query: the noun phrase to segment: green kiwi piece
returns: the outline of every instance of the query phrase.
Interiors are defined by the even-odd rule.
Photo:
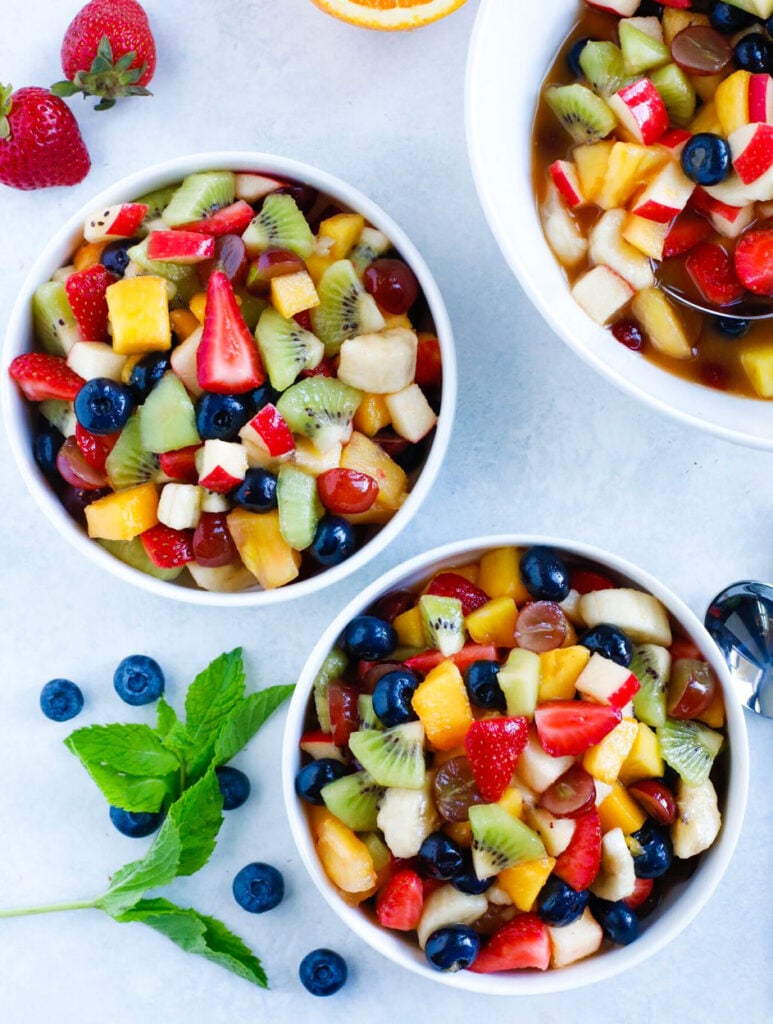
[[[82,339],[80,331],[69,302],[64,283],[60,281],[48,281],[38,287],[33,295],[32,302],[33,326],[36,339],[40,345],[46,352],[56,355],[66,355],[74,343]]]
[[[664,724],[666,717],[666,693],[671,667],[671,654],[666,648],[653,644],[634,645],[632,659],[629,667],[640,683],[640,688],[633,698],[634,711],[637,719],[652,727],[658,727]]]
[[[370,729],[353,732],[349,739],[349,748],[356,759],[369,774],[376,784],[385,787],[399,787],[419,790],[424,784],[426,772],[424,754],[424,730],[421,722],[412,721],[382,731]]]
[[[708,778],[715,758],[724,742],[722,734],[695,720],[678,720],[666,718],[664,724],[656,729],[663,758],[689,785],[700,785]]]
[[[662,41],[653,37],[626,19],[622,19],[619,23],[619,36],[625,73],[632,76],[641,74],[651,69],[660,67],[671,59],[670,50]]]
[[[300,551],[305,549],[311,545],[319,521],[324,512],[318,493],[316,478],[286,462],[279,469],[276,492],[278,507],[280,532],[285,541],[292,547]]]
[[[267,249],[276,247],[290,250],[304,259],[311,255],[314,237],[304,215],[290,194],[270,194],[265,199],[260,211],[250,223],[241,237],[249,254],[253,256]]]
[[[59,399],[46,399],[39,403],[38,407],[40,414],[65,437],[75,434],[76,419],[72,402]]]
[[[697,100],[695,90],[689,79],[679,66],[673,62],[650,73],[649,78],[661,97],[669,115],[671,122],[680,126],[688,125],[694,114]]]
[[[464,619],[461,602],[456,598],[425,594],[419,598],[419,606],[425,635],[429,644],[440,650],[443,655],[448,657],[460,650],[464,643]]]
[[[349,253],[347,257],[354,267],[355,271],[360,278],[368,266],[391,249],[391,243],[388,237],[378,229],[371,227],[364,227],[357,242]]]
[[[302,379],[288,388],[277,401],[277,408],[293,432],[309,437],[320,451],[328,450],[337,443],[347,440],[350,435],[353,416],[362,399],[362,393],[337,379],[320,376],[315,376]]]
[[[333,647],[326,656],[314,680],[313,687],[313,694],[317,719],[321,730],[328,735],[331,731],[331,725],[329,713],[327,692],[330,681],[344,675],[349,663],[348,657],[340,647]]]
[[[145,221],[155,220],[161,216],[163,212],[170,202],[178,188],[178,185],[170,185],[152,191],[138,198],[135,202],[147,205],[148,210],[145,216]]]
[[[265,299],[252,295],[244,288],[238,288],[234,290],[239,304],[240,313],[250,331],[255,331],[261,316],[266,309],[268,304]]]
[[[626,83],[626,76],[623,63],[623,58],[620,48],[610,41],[589,41],[583,48],[580,54],[579,63],[584,75],[595,92],[606,99],[621,88]]]
[[[603,100],[588,88],[578,83],[569,85],[549,87],[546,92],[547,103],[566,130],[576,143],[589,143],[597,141],[607,136],[616,125],[615,115]],[[582,52],[587,51],[589,43]]]
[[[473,835],[472,848],[473,867],[478,878],[484,880],[517,863],[546,857],[544,845],[538,835],[521,821],[496,804],[477,804],[469,807],[469,819]]]
[[[293,319],[287,319],[274,309],[268,306],[261,315],[255,333],[260,353],[272,387],[280,391],[286,390],[295,380],[302,370],[315,368],[324,358],[324,347],[321,341],[312,333],[306,330]]]
[[[368,849],[372,858],[375,871],[380,872],[391,864],[393,859],[390,850],[380,837],[377,831],[363,832],[358,836]]]
[[[154,477],[158,470],[158,457],[144,448],[141,442],[140,416],[136,411],[130,417],[121,432],[116,443],[106,459],[105,470],[111,487],[116,491],[146,482]]]
[[[383,787],[376,784],[366,771],[361,771],[343,776],[329,783],[322,788],[321,795],[326,806],[338,819],[354,831],[374,831],[377,827],[377,818],[379,803],[383,794]]]
[[[182,382],[172,371],[164,374],[160,381],[155,386],[139,409],[140,445],[146,452],[163,453],[200,443],[194,406]]]
[[[127,541],[117,541],[102,539],[96,541],[116,558],[128,565],[142,572],[162,580],[170,581],[175,579],[183,572],[184,567],[165,569],[157,567],[148,556],[139,536]]]
[[[234,202],[235,194],[235,175],[228,171],[194,173],[187,176],[176,190],[162,213],[163,221],[171,227],[178,226],[197,221]]]
[[[370,694],[360,694],[358,698],[358,709],[361,729],[383,731],[384,725],[374,711],[372,697]]]
[[[345,339],[361,334],[380,331],[385,325],[384,319],[371,295],[365,291],[352,263],[348,260],[339,260],[331,265],[323,274],[316,288],[320,302],[311,311],[312,326],[315,334],[324,343],[326,355],[336,355]]]

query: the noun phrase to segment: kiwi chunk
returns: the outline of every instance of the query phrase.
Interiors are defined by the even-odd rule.
[[[97,538],[97,542],[116,558],[135,569],[159,579],[169,581],[174,580],[183,572],[184,567],[165,569],[157,567],[148,556],[139,536],[127,541],[117,541]]]
[[[588,143],[597,141],[607,136],[614,129],[616,122],[615,115],[603,100],[588,88],[578,83],[564,86],[551,86],[546,92],[546,100],[551,109],[576,143]]]
[[[60,399],[46,399],[39,403],[38,409],[42,416],[66,438],[74,434],[77,420],[73,408],[73,403]]]
[[[384,791],[382,787],[376,784],[366,771],[360,771],[349,775],[345,775],[324,786],[321,791],[321,795],[328,810],[347,826],[356,831],[371,831],[376,829],[379,803]]]
[[[199,220],[234,202],[235,192],[235,174],[227,171],[193,173],[186,177],[177,189],[162,213],[162,218],[166,224],[172,227],[194,222]]]
[[[354,267],[356,274],[361,277],[368,266],[378,258],[388,252],[391,247],[391,243],[388,237],[378,229],[366,226],[363,229],[357,242],[350,252],[347,257]]]
[[[141,441],[140,415],[136,411],[130,417],[120,434],[115,445],[107,457],[105,465],[105,470],[111,487],[116,491],[146,482],[156,474],[159,464],[157,456],[144,448]]]
[[[383,731],[384,725],[374,711],[372,697],[370,694],[360,694],[358,698],[358,709],[361,729],[366,730],[376,730]]]
[[[319,364],[324,356],[324,347],[321,341],[312,333],[306,330],[294,320],[283,317],[278,311],[270,307],[264,310],[259,319],[255,333],[260,353],[272,387],[280,391],[287,389],[295,380],[300,372],[305,369],[312,369]]]
[[[666,717],[666,691],[671,669],[671,654],[667,649],[658,645],[648,644],[634,645],[632,659],[629,667],[640,683],[640,688],[633,698],[634,713],[639,720],[652,727],[658,727],[664,724]]]
[[[293,432],[310,438],[320,451],[328,450],[337,443],[347,440],[350,435],[353,416],[362,399],[362,393],[334,378],[315,376],[302,379],[288,388],[277,401],[277,408]]]
[[[350,260],[346,259],[335,262],[324,272],[317,286],[319,305],[311,309],[311,317],[314,333],[324,343],[326,355],[336,355],[345,339],[358,335],[382,330],[386,323],[372,296],[366,292]]]
[[[723,735],[694,720],[678,720],[666,718],[665,723],[656,730],[664,760],[690,785],[701,785],[708,778],[715,758],[723,743]]]
[[[164,453],[200,443],[194,406],[182,382],[171,370],[165,374],[151,392],[139,410],[140,443],[145,452]]]
[[[424,756],[424,730],[420,721],[406,723],[383,730],[359,730],[350,734],[349,745],[352,754],[378,785],[385,787],[400,787],[410,789],[421,789],[424,783],[426,772]]]
[[[327,695],[329,682],[342,676],[348,666],[348,657],[340,647],[333,647],[326,656],[314,680],[313,689],[315,708],[319,725],[323,733],[330,733],[331,729]]]
[[[590,41],[584,46],[579,58],[579,63],[584,75],[595,92],[606,99],[617,91],[626,83],[626,77],[621,50],[613,43],[606,41]]]
[[[80,330],[69,303],[64,283],[60,281],[48,281],[38,287],[33,295],[32,302],[33,323],[36,340],[46,352],[56,355],[66,355],[76,341],[82,340]]]
[[[539,859],[547,856],[544,846],[538,835],[522,822],[496,804],[480,804],[469,807],[469,818],[473,837],[472,848],[473,865],[478,879],[484,880],[517,863]]]
[[[670,61],[670,49],[659,39],[655,38],[628,20],[624,19],[619,22],[619,35],[624,67],[627,75],[638,75],[651,69],[660,67]]]
[[[139,204],[144,204],[148,206],[148,210],[145,217],[145,221],[154,220],[160,217],[172,199],[178,188],[178,185],[170,185],[152,191],[140,197],[135,201]]]
[[[419,598],[419,605],[424,632],[428,642],[431,646],[439,649],[444,656],[448,657],[460,650],[464,644],[464,619],[461,602],[456,598],[425,594]]]
[[[652,72],[649,76],[651,82],[660,95],[667,110],[670,119],[674,124],[682,126],[687,125],[694,115],[697,100],[695,90],[689,79],[677,64],[671,63]]]
[[[324,512],[318,493],[316,478],[292,465],[285,463],[280,468],[278,476],[276,493],[278,506],[280,532],[285,541],[298,551],[303,550],[311,545],[319,521]]]
[[[265,199],[259,213],[250,223],[242,236],[247,252],[253,256],[266,249],[276,247],[290,250],[305,259],[311,255],[314,238],[307,221],[292,196],[285,194],[270,194]]]

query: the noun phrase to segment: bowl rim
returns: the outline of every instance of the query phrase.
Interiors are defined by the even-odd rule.
[[[287,816],[297,850],[318,891],[341,920],[363,941],[393,962],[425,978],[462,990],[485,994],[530,996],[574,989],[606,979],[631,968],[658,952],[682,932],[709,900],[728,867],[741,832],[747,800],[749,780],[749,750],[744,710],[734,694],[727,666],[700,620],[678,596],[645,571],[622,558],[589,543],[533,534],[508,533],[482,536],[452,542],[414,556],[375,580],[340,611],[311,650],[289,704],[282,744],[282,785]],[[689,882],[689,894],[673,890],[638,941],[558,970],[503,974],[443,973],[430,968],[415,945],[371,922],[361,910],[346,905],[325,874],[317,857],[304,811],[294,789],[294,780],[300,761],[298,744],[315,676],[323,660],[351,618],[389,590],[416,581],[452,560],[474,559],[484,551],[503,546],[528,547],[537,544],[551,545],[571,556],[593,562],[655,595],[698,645],[721,681],[726,705],[726,729],[731,751],[722,830]]]
[[[5,426],[15,462],[34,501],[61,535],[92,562],[121,580],[157,595],[199,605],[226,607],[253,607],[271,605],[313,594],[344,579],[378,556],[409,522],[434,484],[449,445],[457,398],[457,366],[451,323],[440,289],[426,261],[404,230],[377,203],[336,175],[294,158],[251,150],[217,150],[185,154],[136,171],[102,189],[65,220],[33,263],[21,287],[9,319],[0,355],[1,393]],[[154,578],[118,560],[85,534],[49,487],[34,460],[29,439],[29,405],[9,377],[8,366],[15,355],[29,350],[30,299],[36,287],[51,276],[70,254],[88,213],[104,203],[124,202],[182,178],[191,173],[210,169],[258,172],[307,182],[364,216],[368,222],[384,231],[416,274],[430,310],[441,349],[443,368],[442,400],[433,442],[423,467],[401,508],[372,538],[345,561],[298,582],[272,590],[253,589],[231,593],[209,591]]]

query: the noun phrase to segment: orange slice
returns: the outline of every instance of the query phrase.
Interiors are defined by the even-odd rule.
[[[449,14],[460,7],[466,0],[311,0],[322,10],[343,20],[362,27],[383,30],[400,30],[418,28]]]

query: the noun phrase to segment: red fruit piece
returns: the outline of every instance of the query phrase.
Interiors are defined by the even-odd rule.
[[[690,251],[685,261],[685,266],[693,282],[707,301],[718,306],[728,305],[741,299],[745,290],[737,276],[732,260],[724,249],[718,244],[705,242]]]
[[[670,650],[673,660],[688,658],[700,660],[702,656],[696,644],[690,639],[683,637],[674,637],[670,646]]]
[[[452,655],[450,659],[462,673],[476,660],[498,660],[498,649],[493,645],[484,645],[470,644],[465,646],[459,651]],[[405,660],[404,665],[412,670],[425,674],[446,659],[440,650],[432,649],[412,656]]]
[[[485,800],[492,803],[500,799],[511,780],[516,763],[527,742],[528,732],[528,722],[523,716],[482,719],[473,723],[466,734],[464,746],[478,790]]]
[[[317,486],[320,499],[328,510],[337,514],[354,514],[364,512],[371,508],[377,498],[379,490],[378,482],[367,473],[345,468],[334,468],[325,471],[317,477]]]
[[[542,600],[527,603],[521,609],[516,620],[515,637],[518,646],[536,653],[543,653],[563,646],[569,632],[569,623],[558,603]]]
[[[677,813],[677,804],[673,793],[664,783],[654,779],[645,779],[630,784],[628,790],[650,818],[662,825],[670,825],[675,821]]]
[[[198,472],[195,462],[196,453],[201,446],[193,445],[165,453],[159,454],[159,463],[161,471],[173,481],[194,484],[198,484]]]
[[[610,328],[611,332],[617,341],[624,345],[632,351],[639,351],[646,345],[646,337],[640,325],[635,321],[631,319],[621,319],[612,324]]]
[[[79,491],[89,491],[100,490],[108,486],[108,481],[104,473],[92,466],[82,453],[74,436],[70,436],[65,441],[57,454],[56,465],[58,471],[63,480]]]
[[[463,615],[467,615],[479,608],[490,600],[488,594],[462,575],[450,571],[437,574],[432,580],[427,590],[428,594],[445,597],[455,598],[461,601]]]
[[[654,886],[654,878],[638,878],[637,876],[633,892],[622,900],[630,909],[634,910],[645,902],[651,894]]]
[[[202,513],[200,520],[194,532],[192,541],[194,557],[197,563],[205,567],[218,567],[231,564],[237,560],[238,553],[228,527],[226,513]]]
[[[256,433],[260,441],[272,457],[280,457],[294,450],[295,446],[294,438],[289,426],[274,404],[268,402],[252,419],[249,425]]]
[[[98,471],[104,471],[107,457],[117,442],[120,432],[104,435],[95,435],[84,429],[80,423],[76,421],[75,436],[77,445],[86,460]]]
[[[557,858],[553,873],[578,892],[588,888],[597,876],[600,867],[602,831],[598,812],[595,807],[577,819],[574,832],[567,848]]]
[[[334,742],[337,746],[346,747],[350,736],[359,726],[359,692],[357,688],[340,680],[331,680],[328,686],[328,708],[331,724],[332,734]]]
[[[153,230],[148,237],[147,252],[148,259],[174,262],[185,265],[201,262],[213,258],[215,254],[215,240],[213,236],[196,231],[172,230]]]
[[[615,588],[615,584],[607,577],[591,570],[578,569],[571,572],[571,588],[582,594],[589,593],[595,591]]]
[[[414,378],[415,382],[423,388],[431,389],[440,387],[442,383],[442,364],[440,344],[436,336],[419,334],[416,361],[416,368]]]
[[[96,264],[86,269],[72,273],[65,282],[65,291],[82,336],[85,341],[105,341],[108,335],[108,309],[106,297],[106,290],[117,278],[101,264]]]
[[[336,377],[336,371],[334,363],[329,357],[324,357],[316,367],[309,369],[304,369],[300,375],[301,378],[317,376]],[[309,311],[302,311],[302,313],[296,314],[294,318],[301,326],[310,331],[311,331],[311,321],[309,316],[308,320],[303,316]],[[307,328],[307,321],[309,325]]]
[[[9,373],[12,379],[16,381],[26,398],[38,402],[52,398],[73,401],[85,381],[69,367],[63,357],[43,353],[33,352],[17,356],[9,365]]]
[[[602,740],[623,719],[620,707],[592,703],[580,700],[554,700],[545,702],[536,708],[534,718],[539,741],[545,752],[555,757],[581,754]]]
[[[712,225],[699,213],[686,210],[675,219],[665,239],[663,254],[664,259],[681,255],[688,252],[700,244],[707,241],[713,233]],[[695,189],[696,193],[700,193],[702,189]]]
[[[376,914],[379,922],[383,927],[403,931],[413,931],[417,926],[422,913],[424,901],[424,889],[422,880],[414,870],[404,869],[396,872],[379,892],[376,902]]]
[[[25,190],[57,186],[71,186],[83,180],[92,165],[74,115],[63,100],[43,88],[29,87],[12,92],[11,86],[0,85],[0,182],[14,188]]]
[[[197,265],[197,274],[202,285],[206,287],[212,272],[221,271],[235,286],[242,285],[246,276],[248,265],[248,260],[245,247],[241,237],[233,234],[223,234],[215,239],[214,255],[212,259],[203,261]]]
[[[182,226],[185,230],[192,232],[202,232],[216,237],[228,234],[241,235],[245,230],[254,216],[254,209],[244,200],[239,200],[234,203],[218,210],[206,217]]]
[[[140,539],[146,552],[153,564],[160,568],[176,568],[184,565],[194,560],[193,545],[193,530],[177,530],[169,527],[162,523],[158,524],[142,533]]]
[[[735,270],[742,284],[752,293],[762,295],[773,295],[773,229],[760,229],[744,235],[738,242],[735,252]]]
[[[303,734],[299,742],[299,749],[308,754],[314,759],[329,758],[342,760],[341,752],[334,743],[332,735],[325,733],[321,730],[313,730]]]
[[[551,949],[548,928],[535,913],[525,913],[518,916],[495,932],[487,943],[480,951],[472,964],[468,969],[476,974],[527,968],[546,970],[550,964]]]
[[[224,394],[240,394],[256,388],[265,381],[265,376],[255,340],[243,319],[230,282],[223,272],[215,271],[208,282],[203,331],[197,353],[197,378],[199,386],[204,390]]]

